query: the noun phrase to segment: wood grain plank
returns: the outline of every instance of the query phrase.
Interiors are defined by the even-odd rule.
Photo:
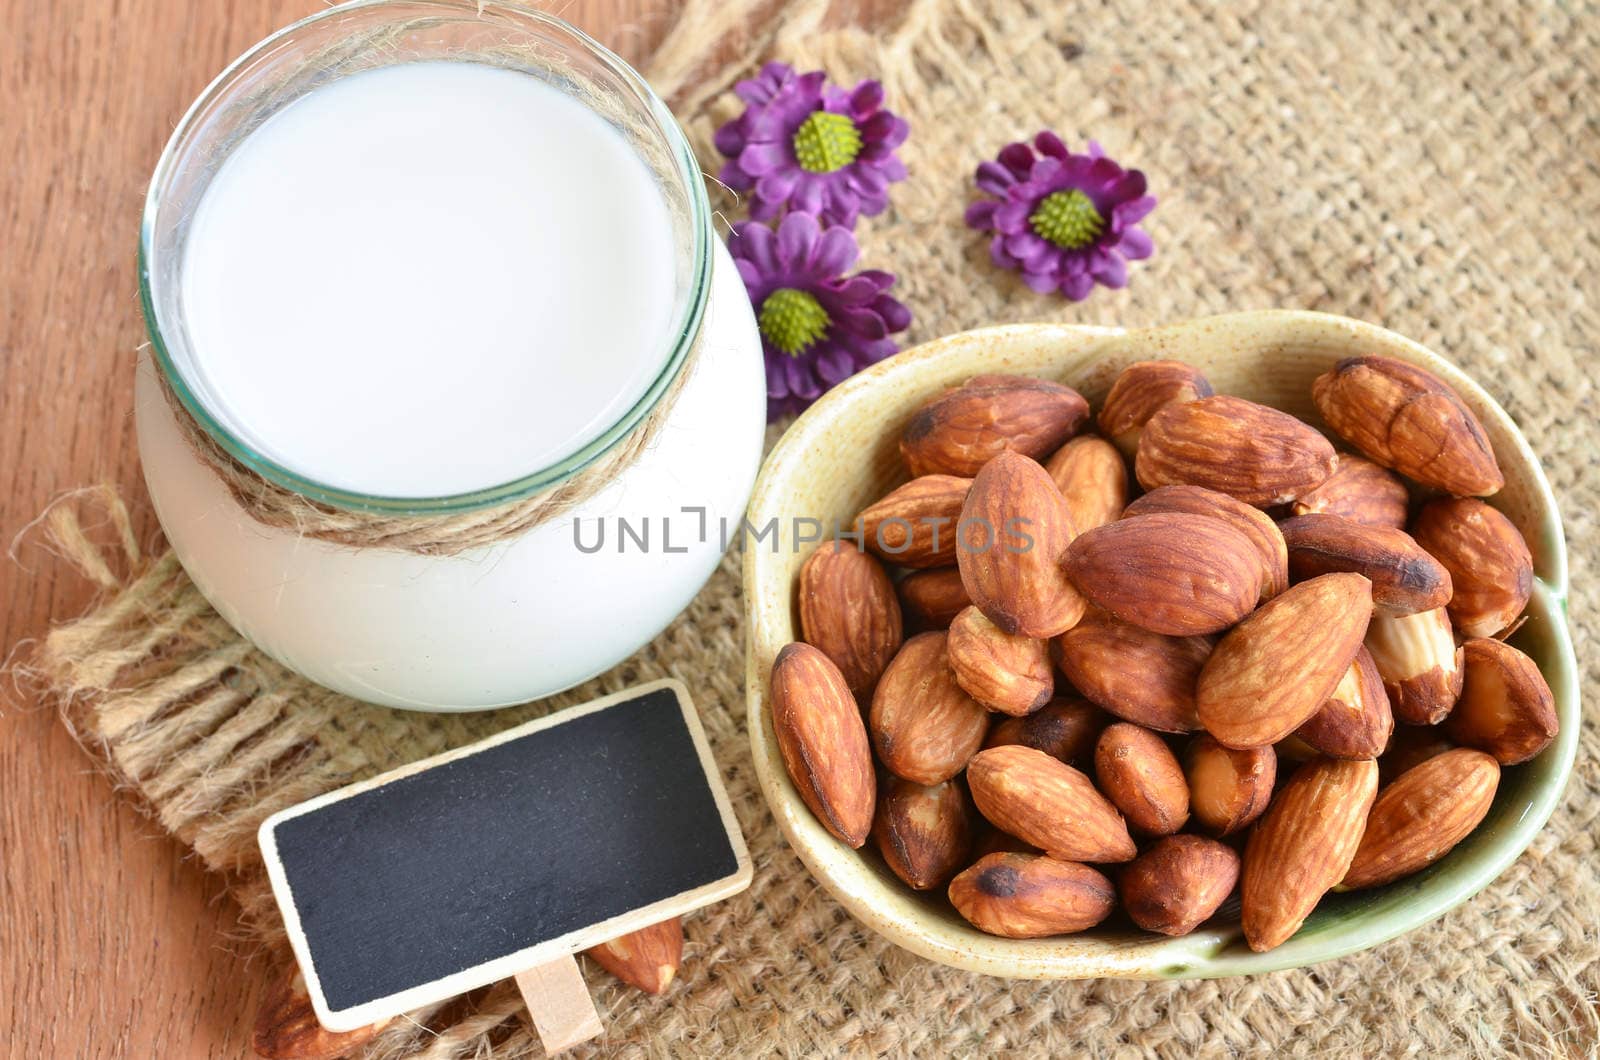
[[[322,7],[311,0],[127,0],[58,4],[0,0],[0,308],[0,546],[65,490],[106,480],[137,501],[134,513],[141,540],[152,541],[157,531],[140,483],[131,416],[131,384],[135,352],[144,339],[134,283],[136,234],[148,174],[182,110],[226,62],[273,29]],[[0,696],[0,1054],[22,1057],[237,1057],[249,1053],[249,1026],[271,967],[230,938],[239,915],[217,881],[184,856],[186,851],[114,793],[50,712],[6,680]],[[0,653],[81,611],[92,598],[92,587],[41,550],[24,545],[15,564],[0,557]],[[572,0],[545,5],[635,61],[655,46],[677,8],[677,0]]]

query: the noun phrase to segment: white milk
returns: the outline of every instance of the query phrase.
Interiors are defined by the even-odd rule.
[[[315,90],[272,116],[229,155],[199,204],[188,235],[181,296],[195,363],[184,366],[209,410],[248,446],[306,478],[337,488],[382,496],[421,498],[457,494],[510,482],[551,465],[614,425],[657,376],[674,339],[673,233],[666,203],[642,160],[610,125],[572,98],[531,75],[474,63],[426,60],[357,73]]]
[[[540,470],[614,424],[658,375],[676,336],[674,262],[684,260],[665,200],[638,155],[598,117],[533,77],[480,65],[432,59],[351,75],[286,106],[231,151],[198,203],[182,253],[180,324],[189,330],[182,370],[228,429],[282,465],[323,484],[394,497],[436,497],[504,483]],[[676,618],[722,559],[727,526],[741,519],[760,457],[766,410],[762,348],[744,286],[724,246],[715,239],[697,357],[647,451],[565,515],[488,547],[448,556],[341,546],[262,524],[247,513],[183,437],[148,353],[136,373],[137,428],[145,478],[168,540],[191,578],[224,617],[271,656],[329,687],[372,702],[425,709],[477,709],[544,696],[613,666]],[[650,527],[651,548],[620,548],[618,522]],[[191,209],[176,192],[161,197],[146,230],[164,229],[162,211]],[[606,524],[606,548],[587,552],[575,544],[573,520],[582,520],[587,542]],[[145,245],[157,287],[170,272],[158,242]],[[185,122],[168,153],[204,137]],[[360,9],[366,20],[386,18],[381,5]],[[260,82],[228,86],[235,100]]]

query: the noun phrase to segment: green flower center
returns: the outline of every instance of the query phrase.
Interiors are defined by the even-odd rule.
[[[768,295],[761,305],[758,316],[758,325],[761,333],[773,346],[790,356],[797,356],[823,337],[830,323],[828,313],[810,292],[789,288],[779,288]]]
[[[1065,191],[1056,191],[1044,198],[1029,217],[1030,226],[1037,235],[1065,249],[1076,249],[1092,243],[1104,231],[1105,221],[1087,195],[1078,188]]]
[[[808,172],[817,173],[834,172],[855,161],[862,147],[861,135],[853,120],[847,115],[819,110],[811,113],[800,126],[793,136],[793,147],[800,166]]]

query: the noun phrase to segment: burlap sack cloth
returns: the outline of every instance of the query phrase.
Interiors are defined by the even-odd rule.
[[[1526,854],[1487,891],[1434,924],[1357,957],[1252,979],[1186,983],[1016,983],[953,971],[909,955],[855,924],[817,885],[781,840],[757,789],[745,737],[738,558],[730,556],[687,612],[635,659],[556,702],[476,716],[429,716],[364,706],[306,684],[255,653],[211,611],[169,556],[144,564],[85,552],[69,513],[58,508],[55,530],[109,588],[95,612],[53,633],[41,662],[71,724],[164,825],[231,881],[248,929],[281,961],[281,926],[258,867],[255,825],[276,808],[573,702],[666,674],[693,689],[754,856],[757,880],[747,893],[689,918],[683,975],[665,997],[651,999],[590,968],[607,1032],[598,1049],[637,1055],[1116,1053],[1332,1052],[1371,1055],[1593,1052],[1600,981],[1600,863],[1595,852],[1600,773],[1593,709],[1600,687],[1594,559],[1600,441],[1593,386],[1600,332],[1600,17],[1570,4],[1176,2],[1077,6],[1042,0],[931,0],[872,32],[832,27],[817,2],[764,13],[758,4],[695,0],[651,66],[714,173],[711,130],[732,111],[726,88],[769,55],[824,69],[841,82],[878,76],[914,131],[903,151],[912,178],[894,188],[890,213],[863,224],[864,264],[899,272],[898,294],[916,314],[910,342],[996,321],[1048,319],[1140,325],[1247,307],[1309,307],[1377,321],[1426,343],[1473,372],[1523,426],[1557,488],[1573,553],[1573,623],[1588,710],[1576,771],[1563,806]],[[1092,135],[1116,158],[1145,170],[1161,204],[1147,223],[1158,247],[1124,292],[1099,291],[1080,306],[1036,295],[990,266],[984,240],[960,224],[975,163],[1045,126],[1079,147]],[[537,1053],[504,985],[387,1030],[367,1055],[445,1057]],[[737,64],[710,70],[701,62],[733,28],[757,25]]]

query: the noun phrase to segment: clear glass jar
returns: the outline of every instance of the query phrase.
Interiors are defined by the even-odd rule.
[[[145,478],[167,538],[196,585],[233,626],[276,660],[324,685],[362,700],[415,709],[469,710],[520,702],[559,691],[613,666],[646,643],[679,614],[711,574],[742,515],[760,458],[766,397],[760,342],[741,280],[712,228],[698,165],[671,113],[634,71],[591,39],[555,18],[512,4],[471,0],[360,0],[312,16],[264,40],[221,74],[189,109],[158,163],[147,198],[140,240],[141,295],[151,342],[136,371],[136,421]],[[651,170],[671,213],[674,236],[675,327],[660,343],[660,372],[643,396],[612,425],[567,458],[486,490],[424,499],[363,495],[309,479],[257,452],[228,426],[189,345],[181,298],[185,237],[197,203],[230,150],[281,108],[331,80],[374,67],[432,59],[484,62],[540,76],[590,105],[627,138]],[[531,497],[592,467],[670,397],[650,447],[574,508],[510,539],[449,556],[337,544],[267,525],[249,514],[185,436],[166,389],[218,447],[262,478],[318,503],[399,517],[470,511]]]

